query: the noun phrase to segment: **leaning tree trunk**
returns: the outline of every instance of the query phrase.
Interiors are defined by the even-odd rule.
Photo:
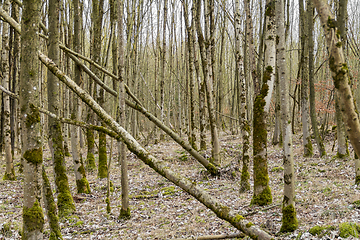
[[[157,159],[145,150],[130,134],[107,114],[92,97],[61,71],[57,67],[53,62],[40,52],[39,53],[39,57],[43,64],[44,64],[62,81],[86,103],[90,106],[97,115],[102,118],[111,129],[117,133],[123,142],[127,145],[128,149],[138,156],[143,162],[152,168],[161,175],[183,189],[194,197],[200,202],[215,213],[218,217],[227,221],[235,227],[254,239],[266,240],[275,239],[273,237],[250,222],[233,210],[217,201],[217,200],[199,187],[195,182],[191,181],[177,173],[173,172],[163,161]]]
[[[253,124],[254,128],[253,133],[253,150],[254,162],[253,166],[254,170],[254,191],[252,200],[252,204],[263,205],[271,204],[272,200],[271,190],[269,186],[269,182],[267,160],[267,117],[269,110],[271,98],[275,77],[275,61],[276,57],[275,38],[275,1],[271,0],[266,0],[265,19],[266,24],[265,39],[265,61],[264,59],[265,70],[263,74],[263,81],[259,96],[258,94],[254,101],[254,115]]]
[[[80,150],[79,139],[80,132],[80,128],[72,125],[70,126],[71,132],[71,139],[72,155],[74,163],[74,169],[78,193],[90,193],[90,188],[89,184],[87,180],[82,158]],[[81,52],[80,38],[81,32],[81,22],[80,17],[81,19],[80,11],[79,0],[73,0],[74,14],[74,48],[76,52]],[[71,114],[71,119],[76,120],[80,119],[81,113],[81,108],[79,99],[74,95],[73,98],[73,104]],[[83,82],[80,68],[77,64],[75,67],[74,78],[76,79],[76,83],[80,86],[82,86]]]
[[[66,173],[65,156],[63,145],[63,138],[61,130],[61,124],[59,120],[52,118],[48,118],[49,138],[49,144],[52,149],[52,157],[55,176],[55,182],[58,193],[58,199],[57,203],[60,216],[66,216],[73,213],[75,210],[75,205],[70,190],[68,180]],[[57,64],[59,64],[59,0],[49,0],[49,28],[53,30],[49,32],[49,49],[48,47],[49,57]],[[60,89],[59,80],[48,70],[47,90],[48,88],[48,110],[53,113],[59,115],[60,106],[59,97]]]
[[[291,232],[297,229],[298,224],[295,207],[295,179],[294,164],[292,144],[292,135],[289,108],[289,83],[286,62],[286,52],[285,45],[286,47],[285,35],[284,20],[285,16],[284,11],[284,0],[278,0],[276,3],[276,9],[277,37],[278,41],[277,46],[277,66],[279,78],[279,83],[281,103],[281,123],[283,135],[283,147],[284,179],[284,196],[282,204],[282,225],[280,231],[283,232]]]
[[[11,147],[11,141],[10,110],[10,96],[4,93],[3,98],[3,123],[4,128],[3,129],[3,137],[5,138],[0,140],[3,141],[4,145],[5,160],[6,164],[6,169],[5,174],[3,178],[5,180],[15,180],[15,173],[14,169],[12,152]],[[10,77],[9,54],[10,49],[9,44],[9,37],[10,29],[9,24],[4,21],[2,31],[2,41],[1,58],[2,80],[2,86],[8,90],[10,89]],[[7,13],[9,13],[10,7],[10,0],[5,0],[3,4],[3,10]]]
[[[315,6],[320,16],[320,18],[324,31],[329,54],[329,64],[336,91],[339,97],[339,103],[343,118],[345,123],[347,134],[354,149],[356,154],[360,156],[360,125],[358,115],[356,110],[352,93],[349,83],[349,71],[343,52],[342,44],[335,19],[330,7],[324,0],[314,0]],[[356,174],[355,183],[360,184],[360,161],[355,159],[355,170]]]
[[[20,83],[20,98],[21,120],[22,151],[22,155],[24,166],[24,174],[23,217],[23,224],[22,239],[43,239],[44,215],[40,204],[41,196],[41,169],[43,160],[42,157],[43,152],[41,140],[41,131],[40,114],[37,108],[40,104],[40,89],[38,88],[39,78],[39,63],[37,58],[39,46],[39,37],[36,33],[39,31],[41,0],[24,1],[22,12],[22,17],[21,26],[22,30],[21,41],[21,60]]]

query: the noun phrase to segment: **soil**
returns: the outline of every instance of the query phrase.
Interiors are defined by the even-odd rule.
[[[177,144],[169,140],[146,147],[153,155],[169,163],[173,169],[200,185],[205,190],[224,204],[235,210],[252,222],[280,239],[344,239],[339,237],[339,224],[343,222],[360,223],[360,208],[354,202],[360,199],[360,188],[354,186],[354,162],[352,158],[340,159],[335,158],[336,150],[332,151],[334,141],[332,136],[328,137],[326,147],[327,155],[321,159],[314,144],[315,155],[311,158],[303,158],[301,136],[294,136],[293,144],[296,178],[296,209],[300,227],[294,233],[279,234],[281,223],[281,207],[283,187],[282,150],[280,146],[268,145],[268,160],[271,190],[273,195],[273,204],[265,207],[251,206],[252,190],[239,195],[241,144],[241,136],[223,132],[220,135],[221,143],[221,156],[223,169],[221,176],[213,177],[206,173],[201,165],[193,159]],[[111,213],[107,214],[105,201],[107,185],[106,179],[97,179],[97,171],[86,173],[91,186],[92,194],[76,194],[74,173],[72,167],[72,158],[67,156],[68,175],[72,193],[76,204],[76,215],[61,220],[63,239],[195,239],[200,236],[209,235],[226,235],[240,232],[226,222],[222,220],[191,196],[159,175],[129,152],[127,156],[129,165],[131,219],[127,220],[118,219],[121,205],[120,169],[116,152],[112,154],[111,180],[115,188],[111,195]],[[19,239],[22,226],[22,215],[23,175],[19,173],[16,165],[17,181],[0,181],[0,239]],[[333,229],[328,231],[321,236],[313,236],[308,232],[310,228],[317,225],[333,225]],[[54,190],[53,171],[49,150],[44,150],[45,165]],[[45,238],[49,238],[49,226],[47,222],[44,229]],[[4,176],[5,164],[0,168],[0,175]],[[209,156],[211,152],[210,148],[202,154]],[[14,163],[20,162],[18,157]]]

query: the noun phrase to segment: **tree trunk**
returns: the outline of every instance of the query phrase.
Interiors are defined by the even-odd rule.
[[[310,110],[310,115],[312,127],[316,143],[321,157],[326,155],[326,152],[323,141],[320,135],[318,128],[317,118],[315,104],[315,91],[314,80],[315,82],[314,75],[314,52],[313,29],[314,24],[313,20],[314,16],[314,11],[312,1],[307,1],[307,25],[306,29],[308,29],[309,47],[309,84],[310,92],[309,90]]]
[[[3,121],[3,139],[0,140],[4,142],[4,148],[5,156],[4,154],[6,165],[6,169],[5,174],[3,178],[5,180],[15,180],[15,175],[11,145],[11,136],[10,113],[10,96],[4,93],[2,102],[3,108],[3,116],[4,114]],[[2,83],[3,87],[9,90],[10,88],[10,74],[9,53],[10,49],[9,42],[9,38],[10,28],[8,23],[4,22],[3,21],[2,36],[1,63],[2,75]],[[9,13],[10,7],[10,0],[5,0],[3,4],[3,10],[7,13]]]
[[[289,83],[286,62],[286,52],[285,45],[286,47],[284,21],[285,17],[284,10],[284,0],[276,1],[276,11],[277,39],[279,40],[277,44],[277,66],[278,72],[281,103],[281,123],[283,135],[283,147],[284,179],[284,196],[282,204],[282,225],[280,231],[283,232],[292,232],[296,230],[298,226],[295,207],[295,179],[294,164],[292,144],[292,135],[289,110]]]
[[[50,118],[48,119],[49,137],[49,144],[52,149],[51,150],[55,176],[55,182],[58,195],[58,199],[57,203],[60,216],[66,216],[72,214],[75,210],[75,205],[70,190],[68,180],[66,173],[65,157],[63,145],[63,139],[61,129],[61,123],[56,119]],[[49,32],[49,49],[48,47],[49,57],[57,64],[59,64],[59,0],[50,0],[49,5],[49,28],[53,30]],[[48,89],[48,110],[54,114],[59,115],[60,106],[59,97],[59,93],[60,89],[59,84],[59,80],[48,70],[47,91]]]
[[[40,205],[41,197],[41,179],[42,155],[43,153],[41,139],[41,131],[40,114],[36,107],[40,105],[40,89],[38,88],[39,82],[39,64],[37,57],[39,46],[39,38],[37,32],[39,31],[41,0],[24,1],[22,12],[22,17],[21,26],[22,30],[21,41],[21,60],[20,83],[20,98],[21,120],[22,152],[22,158],[24,158],[24,179],[23,226],[22,239],[30,239],[32,240],[43,239],[44,218],[42,209]]]
[[[301,111],[302,123],[303,139],[304,157],[311,157],[313,154],[313,150],[309,128],[309,105],[308,94],[309,72],[309,47],[308,49],[309,43],[307,26],[307,20],[306,15],[304,11],[304,7],[303,0],[299,0],[300,29],[301,41],[301,63],[302,61],[301,68]]]
[[[210,63],[211,59],[211,48],[204,45],[206,45],[205,41],[209,42],[209,38],[205,40],[203,35],[200,21],[201,5],[201,1],[197,0],[196,4],[197,11],[196,9],[196,14],[195,19],[198,37],[199,46],[200,48],[200,52],[202,63],[203,74],[205,85],[207,103],[209,115],[210,128],[211,132],[212,153],[212,157],[211,162],[219,167],[221,163],[220,158],[220,146],[219,142],[217,129],[215,115],[214,101],[213,82],[212,67]]]
[[[74,163],[74,169],[78,193],[90,193],[90,189],[88,181],[87,182],[85,171],[81,154],[80,149],[79,140],[80,128],[72,125],[70,126],[71,134],[71,141],[72,155]],[[81,28],[81,15],[80,11],[79,0],[73,0],[74,14],[74,48],[76,52],[81,52],[80,38]],[[79,120],[81,115],[81,103],[78,98],[74,94],[73,99],[73,104],[71,114],[71,120]],[[76,83],[80,86],[83,86],[83,81],[80,68],[77,64],[75,67],[74,78],[76,79]]]
[[[276,57],[275,40],[275,32],[276,28],[275,21],[275,1],[271,0],[266,0],[265,19],[266,26],[265,37],[265,61],[264,59],[265,70],[263,74],[263,81],[261,90],[259,95],[256,96],[254,103],[254,115],[253,124],[254,128],[253,133],[253,150],[254,162],[253,166],[254,170],[254,192],[252,200],[252,204],[263,205],[271,204],[272,200],[271,190],[269,186],[269,182],[267,160],[267,121],[271,98],[275,75],[275,61]]]
[[[250,183],[249,181],[250,177],[249,168],[250,158],[249,154],[250,146],[250,127],[248,121],[248,117],[246,114],[246,91],[245,82],[246,80],[243,73],[243,69],[240,52],[241,48],[241,42],[240,37],[241,33],[240,10],[240,5],[239,0],[235,0],[235,28],[236,64],[236,76],[240,85],[237,90],[240,92],[239,97],[240,110],[239,114],[241,133],[242,140],[243,145],[242,150],[242,166],[240,188],[240,193],[250,190]],[[244,0],[245,8],[250,7],[248,0]],[[246,21],[246,25],[247,24],[251,23],[251,21]],[[245,30],[248,30],[249,25],[247,25]],[[246,15],[247,18],[252,16]]]
[[[339,97],[339,104],[345,124],[348,136],[356,154],[360,156],[360,125],[357,113],[355,109],[354,101],[349,83],[349,72],[343,52],[342,43],[340,37],[337,33],[337,28],[335,18],[329,5],[324,0],[314,0],[315,6],[320,16],[320,18],[324,31],[329,53],[329,65],[332,75],[336,91]],[[356,174],[355,183],[360,184],[360,164],[359,160],[355,160],[355,170]]]

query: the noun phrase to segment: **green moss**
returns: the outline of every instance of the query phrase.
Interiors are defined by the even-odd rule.
[[[355,185],[360,185],[360,176],[356,176],[355,179]]]
[[[216,215],[220,218],[224,219],[224,218],[228,217],[228,215],[230,211],[230,209],[228,207],[224,206],[220,206],[220,209],[217,213],[216,211]]]
[[[173,186],[168,186],[170,187],[165,187],[161,189],[161,193],[162,192],[164,196],[169,195],[171,195],[175,193],[176,191],[175,192],[175,187]]]
[[[59,240],[57,239],[62,239],[62,237],[59,225],[59,218],[58,220],[56,205],[53,197],[52,192],[50,185],[50,183],[46,174],[44,166],[43,165],[42,170],[43,186],[44,190],[44,194],[47,204],[47,213],[49,220],[50,228],[51,232],[50,235],[50,239],[54,239]]]
[[[360,237],[359,236],[359,233],[357,229],[359,226],[356,225],[358,224],[352,223],[344,222],[346,223],[342,223],[339,225],[340,237],[345,238],[352,236],[356,238]]]
[[[286,207],[283,207],[282,211],[283,215],[282,220],[282,225],[280,231],[281,232],[291,232],[295,231],[298,227],[298,220],[297,220],[295,207],[291,204]]]
[[[265,10],[265,16],[272,17],[276,16],[275,15],[275,1],[271,1],[266,5]]]
[[[79,221],[75,223],[74,226],[80,226],[84,224],[84,222],[83,221]]]
[[[90,187],[88,182],[86,178],[84,176],[82,179],[78,180],[76,180],[77,188],[78,193],[85,193],[89,194],[91,191],[90,192]]]
[[[275,167],[271,169],[271,172],[280,172],[284,170],[284,168],[282,167]]]
[[[354,201],[352,204],[355,206],[353,207],[360,209],[360,200],[356,200],[358,201]]]
[[[314,236],[321,235],[321,233],[325,230],[329,229],[330,230],[335,230],[335,228],[334,227],[330,225],[325,225],[327,226],[315,226],[310,229],[309,232],[311,234]]]
[[[30,112],[27,116],[25,120],[25,124],[27,128],[31,128],[34,124],[39,123],[40,123],[40,113],[37,107],[34,106],[36,105],[30,104]]]
[[[337,23],[335,19],[333,19],[329,16],[328,18],[327,25],[329,28],[335,28],[337,25]]]
[[[108,169],[107,168],[107,162],[106,143],[106,135],[103,133],[99,133],[99,158],[98,173],[98,177],[101,178],[106,178]]]
[[[23,156],[27,161],[28,162],[35,164],[39,164],[42,163],[43,160],[42,155],[43,153],[42,148],[34,148],[36,149],[27,150],[24,154]]]
[[[41,232],[43,232],[44,221],[44,217],[41,206],[40,205],[38,201],[36,200],[31,208],[23,207],[23,221],[24,227],[23,234],[26,235],[26,233],[38,230]],[[27,236],[23,236],[24,240],[25,239],[29,238]]]
[[[119,219],[130,219],[131,215],[130,210],[130,208],[128,208],[125,210],[121,208],[120,211]]]
[[[246,228],[249,228],[254,225],[252,222],[248,222],[246,225]]]
[[[252,200],[251,199],[251,204],[262,206],[271,204],[272,202],[272,197],[271,190],[269,186],[266,186],[266,187],[260,194],[256,195],[254,193]]]
[[[107,208],[107,213],[109,213],[110,215],[111,212],[110,199],[107,197],[105,201],[107,205],[106,210]]]
[[[211,175],[215,176],[219,174],[218,168],[213,164],[209,162],[208,166],[206,167],[207,169],[211,174]]]
[[[241,215],[237,214],[234,219],[235,222],[240,222],[241,220],[246,219]]]
[[[307,138],[307,142],[304,147],[304,157],[309,157],[313,156],[313,148],[310,136]]]
[[[14,168],[12,168],[10,173],[5,172],[3,179],[4,180],[8,180],[12,181],[16,180],[15,172]]]
[[[87,154],[86,161],[86,167],[88,170],[92,170],[96,169],[95,158],[93,153],[92,152],[88,152]]]

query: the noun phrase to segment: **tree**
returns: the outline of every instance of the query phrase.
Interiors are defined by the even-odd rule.
[[[86,178],[86,175],[80,150],[79,139],[80,132],[80,128],[71,124],[70,130],[71,128],[71,139],[72,155],[74,163],[74,170],[76,179],[77,189],[78,193],[90,193],[90,189],[89,184]],[[74,48],[76,52],[81,52],[81,43],[80,39],[81,25],[81,16],[80,9],[79,0],[73,0],[74,16]],[[79,99],[73,94],[73,104],[71,112],[71,119],[74,120],[80,119],[81,110],[80,105]],[[77,65],[75,65],[74,76],[78,85],[83,86],[83,81],[80,67]]]
[[[263,74],[263,80],[260,92],[256,97],[254,101],[254,111],[253,126],[255,126],[253,132],[253,150],[254,162],[253,166],[254,170],[254,191],[252,200],[252,204],[263,205],[271,204],[272,200],[271,190],[269,186],[269,182],[267,162],[267,128],[266,124],[269,111],[275,76],[275,61],[276,57],[275,38],[275,32],[276,28],[275,21],[275,1],[271,0],[266,0],[265,19],[265,28],[266,26],[265,35],[265,58],[264,62],[265,70]]]
[[[39,37],[37,34],[40,22],[40,14],[41,0],[24,1],[23,8],[21,26],[22,31],[21,40],[21,59],[20,82],[20,98],[21,120],[22,154],[24,169],[24,187],[23,222],[23,228],[22,239],[43,239],[43,234],[44,218],[42,209],[40,204],[41,198],[41,176],[42,158],[43,152],[40,132],[41,134],[40,114],[37,108],[40,104],[40,90],[38,87],[39,77],[39,63],[37,56],[39,45]]]
[[[124,127],[126,122],[125,107],[125,93],[124,70],[124,43],[123,28],[124,8],[124,4],[123,0],[117,0],[118,14],[117,18],[118,20],[118,40],[117,45],[118,61],[118,65],[119,83],[118,93],[119,107],[118,112],[119,116],[119,125]],[[120,218],[126,218],[130,217],[129,197],[129,193],[128,172],[127,174],[128,166],[126,154],[126,147],[124,143],[119,141],[118,147],[119,149],[119,155],[121,167],[121,181],[122,193],[121,195],[122,199],[121,201],[122,203],[120,211]]]
[[[5,174],[3,178],[5,180],[15,180],[15,174],[13,162],[13,157],[11,147],[11,136],[10,113],[10,96],[4,93],[3,100],[3,106],[4,110],[3,115],[4,115],[3,122],[4,130],[3,128],[4,134],[4,140],[3,138],[4,144],[6,168]],[[2,77],[2,84],[6,89],[10,89],[10,77],[9,54],[10,49],[9,44],[9,38],[10,28],[8,23],[4,22],[3,24],[2,35],[1,63]],[[10,7],[10,0],[5,0],[3,4],[3,10],[7,13],[9,13]]]
[[[337,94],[338,92],[340,109],[346,126],[347,134],[354,149],[356,154],[360,156],[360,124],[358,115],[355,109],[354,101],[349,83],[349,70],[344,57],[340,33],[337,35],[337,25],[333,14],[329,5],[324,0],[314,0],[314,4],[320,17],[321,22],[323,27],[329,55],[329,65]],[[355,163],[355,170],[356,174],[355,183],[360,184],[360,161],[356,160]]]
[[[282,204],[282,225],[280,231],[283,232],[291,232],[297,229],[298,224],[295,207],[295,179],[294,164],[292,144],[292,134],[289,113],[289,80],[286,67],[286,48],[284,20],[285,19],[284,8],[284,0],[276,1],[276,16],[277,34],[276,38],[278,39],[277,46],[277,67],[279,78],[279,82],[281,105],[281,122],[283,137],[283,152],[284,174],[284,196]]]
[[[301,39],[301,82],[301,113],[302,123],[303,137],[304,157],[311,157],[313,154],[313,150],[309,128],[309,107],[308,94],[309,72],[309,50],[308,45],[309,47],[308,28],[307,30],[308,25],[307,23],[308,21],[307,16],[304,11],[304,0],[299,0],[300,29]]]
[[[59,120],[50,117],[48,121],[49,137],[49,144],[51,151],[55,176],[55,181],[58,193],[58,202],[57,200],[60,216],[66,216],[73,213],[75,210],[75,205],[70,192],[68,180],[66,173],[65,156],[63,144],[63,138],[61,128],[61,124]],[[49,0],[49,28],[52,31],[49,31],[49,49],[48,47],[49,57],[57,64],[59,64],[59,0]],[[59,115],[60,107],[59,97],[60,89],[59,81],[49,70],[47,75],[48,105],[48,110],[54,114]]]

